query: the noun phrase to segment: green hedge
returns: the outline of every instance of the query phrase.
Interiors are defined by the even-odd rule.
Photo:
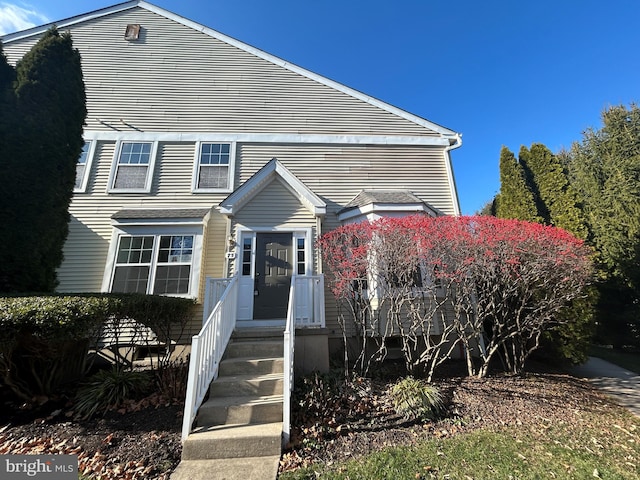
[[[54,394],[66,383],[79,380],[86,372],[86,362],[88,351],[99,335],[102,326],[107,320],[132,319],[152,329],[161,340],[166,341],[174,327],[184,326],[193,314],[194,300],[181,298],[133,294],[93,294],[89,295],[68,295],[5,297],[0,298],[0,378],[5,386],[23,400],[45,399]]]

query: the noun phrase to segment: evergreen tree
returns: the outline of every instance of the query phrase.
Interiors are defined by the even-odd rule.
[[[481,209],[481,210],[476,213],[476,215],[485,216],[496,216],[496,210],[497,196],[496,196],[485,204]]]
[[[16,65],[14,136],[10,154],[3,155],[3,159],[8,208],[3,208],[2,217],[12,249],[0,253],[0,289],[6,292],[51,291],[56,287],[56,269],[62,261],[62,250],[68,231],[69,214],[68,209],[73,193],[76,163],[83,146],[82,130],[86,114],[85,94],[79,52],[73,48],[70,34],[60,35],[55,27],[45,33],[35,46]]]
[[[603,327],[599,336],[615,343],[623,342],[640,344],[640,112],[640,108],[633,103],[629,108],[622,106],[616,106],[605,110],[602,115],[603,127],[598,130],[590,129],[584,133],[582,141],[573,145],[567,160],[571,181],[583,205],[589,231],[589,240],[596,248],[605,280],[600,286],[599,322]]]
[[[502,147],[500,155],[500,180],[501,184],[500,191],[496,199],[496,216],[500,218],[516,219],[540,223],[541,219],[538,213],[533,193],[526,180],[524,170],[511,151],[506,147]]]
[[[572,177],[572,182],[579,194],[585,210],[593,243],[599,252],[608,274],[621,279],[640,292],[640,108],[633,104],[628,110],[625,106],[612,107],[603,113],[603,127],[599,130],[587,130],[582,141],[573,145],[569,166]]]
[[[15,214],[14,193],[15,186],[12,181],[12,159],[14,154],[13,150],[18,144],[15,134],[15,97],[13,87],[16,77],[14,68],[9,64],[0,43],[0,223],[3,227],[3,238],[7,245],[15,245],[14,231],[15,225],[12,220]],[[7,291],[10,283],[9,268],[12,260],[5,258],[10,252],[0,253],[0,292]]]
[[[544,144],[531,144],[530,150],[523,146],[520,151],[519,160],[524,170],[529,185],[534,194],[538,211],[544,223],[562,228],[572,233],[579,238],[586,239],[587,231],[583,215],[578,203],[577,195],[574,189],[570,186],[568,176],[559,158],[550,151]]]

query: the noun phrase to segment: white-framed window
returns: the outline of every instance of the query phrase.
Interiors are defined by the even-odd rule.
[[[116,146],[116,151],[109,181],[109,192],[114,192],[147,193],[150,191],[157,148],[157,142],[139,141],[119,141]]]
[[[198,290],[202,237],[201,233],[193,230],[176,229],[173,233],[170,228],[163,228],[161,232],[152,233],[147,229],[134,229],[127,231],[118,231],[114,236],[105,274],[106,291],[117,293],[142,293],[160,295],[196,297]]]
[[[76,168],[76,178],[74,188],[74,193],[81,193],[86,191],[89,176],[96,143],[95,141],[86,141],[80,156],[77,161]]]
[[[235,144],[227,142],[209,142],[201,141],[196,143],[195,162],[193,185],[193,192],[229,192],[233,190],[233,177],[235,150]]]

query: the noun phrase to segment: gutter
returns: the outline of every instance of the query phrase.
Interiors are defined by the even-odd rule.
[[[454,201],[454,216],[460,216],[461,212],[459,200],[457,192],[456,184],[452,166],[450,151],[459,148],[462,144],[462,134],[456,132],[455,135],[448,137],[451,142],[451,139],[455,140],[444,148],[445,160],[445,164],[449,181],[449,185]]]

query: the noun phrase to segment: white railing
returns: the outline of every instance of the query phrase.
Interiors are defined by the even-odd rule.
[[[295,330],[296,316],[295,300],[296,290],[295,275],[291,283],[286,323],[284,334],[284,375],[283,398],[283,418],[282,437],[283,447],[286,447],[290,440],[291,418],[291,394],[293,389],[294,379]]]
[[[325,327],[324,290],[324,279],[323,275],[313,276],[297,276],[293,275],[291,283],[286,323],[284,334],[284,376],[283,399],[283,446],[287,445],[290,439],[291,419],[291,395],[294,383],[295,330],[296,327]]]
[[[317,327],[321,328],[325,327],[324,277],[323,275],[318,275],[314,276],[292,276],[292,286],[296,287],[289,297],[295,299],[295,324],[297,328],[312,327]]]
[[[230,283],[235,280],[235,277],[225,278],[211,278],[207,277],[205,285],[205,293],[203,305],[203,326],[209,317],[213,309],[221,298]]]
[[[199,334],[192,337],[192,341],[188,379],[182,430],[182,442],[186,439],[190,432],[198,410],[212,381],[217,378],[220,362],[235,326],[237,309],[238,283],[236,276],[230,279],[219,279],[225,282],[218,282],[207,283],[206,299],[214,299],[217,294],[219,298],[205,322]],[[226,282],[226,290],[215,293],[209,291],[211,285],[219,285]]]

